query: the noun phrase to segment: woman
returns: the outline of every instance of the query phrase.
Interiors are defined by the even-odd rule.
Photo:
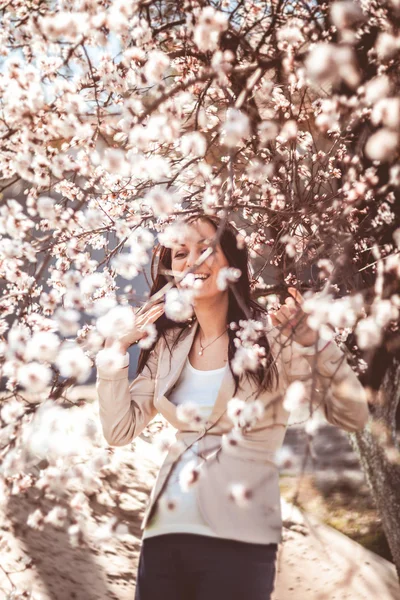
[[[188,234],[182,245],[156,248],[154,258],[159,254],[157,273],[151,292],[151,297],[167,283],[165,271],[172,272],[177,288],[181,287],[181,275],[193,270],[202,279],[193,298],[194,318],[179,324],[167,318],[163,304],[156,304],[138,318],[135,326],[116,346],[113,339],[105,343],[121,353],[121,368],[112,371],[98,366],[97,388],[104,436],[111,445],[126,445],[139,435],[158,411],[176,428],[176,443],[171,446],[158,475],[142,525],[144,531],[137,579],[136,600],[213,600],[230,599],[267,600],[273,591],[277,545],[282,540],[278,470],[274,462],[275,454],[282,444],[289,415],[283,405],[286,389],[293,380],[301,380],[300,392],[307,390],[312,406],[321,405],[328,421],[349,431],[361,429],[367,421],[368,411],[364,390],[335,343],[320,342],[307,324],[300,306],[301,296],[296,291],[274,315],[270,315],[250,298],[249,260],[246,247],[236,242],[238,233],[230,223],[223,227],[213,253],[201,263],[201,257],[218,231],[219,219],[209,216],[186,220]],[[141,352],[136,379],[129,386],[127,348],[143,336],[143,327],[149,323],[156,323],[158,337],[153,349]],[[217,285],[218,274],[225,266],[240,269],[240,278],[225,290]],[[228,326],[249,318],[262,323],[262,328],[235,329]],[[262,362],[256,371],[245,370],[252,351]],[[247,352],[237,348],[240,343],[247,347]]]

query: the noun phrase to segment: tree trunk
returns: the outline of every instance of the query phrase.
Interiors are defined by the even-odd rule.
[[[400,477],[399,442],[396,430],[396,414],[400,399],[400,360],[394,357],[384,376],[376,398],[376,403],[373,409],[373,426],[368,425],[363,431],[351,435],[353,444],[357,449],[360,456],[361,463],[382,521],[383,527],[400,580]]]

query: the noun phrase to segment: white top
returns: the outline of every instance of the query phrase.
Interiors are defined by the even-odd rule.
[[[188,491],[182,491],[179,482],[179,475],[183,468],[189,461],[196,460],[196,463],[200,462],[197,455],[198,451],[198,446],[197,442],[184,452],[169,479],[164,490],[159,499],[155,513],[144,530],[143,539],[169,533],[193,533],[218,537],[208,526],[204,521],[198,509],[195,490],[191,487]],[[176,406],[189,401],[198,404],[202,418],[206,421],[212,411],[227,366],[217,369],[204,371],[195,369],[187,358],[184,367],[175,387],[168,398]],[[172,511],[165,506],[172,500],[175,507]]]

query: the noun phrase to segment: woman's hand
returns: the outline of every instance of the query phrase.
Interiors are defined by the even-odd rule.
[[[299,291],[294,288],[287,288],[292,297],[288,297],[280,309],[270,314],[273,325],[281,328],[281,332],[303,346],[311,346],[315,344],[318,338],[318,334],[307,325],[307,314],[302,310],[301,305],[303,301],[303,297]]]
[[[131,345],[137,342],[142,338],[144,334],[143,330],[148,324],[153,323],[164,313],[164,302],[153,305],[149,308],[145,306],[138,310],[131,307],[134,314],[134,326],[122,336],[118,338],[108,337],[105,342],[105,348],[107,348],[116,345],[119,351],[124,354]]]

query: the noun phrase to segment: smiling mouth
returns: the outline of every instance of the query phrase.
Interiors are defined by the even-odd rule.
[[[201,275],[196,276],[195,274],[195,280],[200,280],[204,281],[209,278],[209,275],[203,275],[199,276]]]

